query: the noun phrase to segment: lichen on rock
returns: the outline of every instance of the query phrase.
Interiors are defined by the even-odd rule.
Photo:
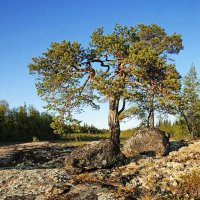
[[[139,130],[135,133],[126,141],[125,141],[122,152],[128,157],[137,155],[138,154],[145,154],[153,156],[161,156],[166,155],[169,151],[169,135],[166,133],[158,129],[152,128],[147,128]]]
[[[108,139],[104,140],[103,140],[92,142],[89,144],[84,145],[79,147],[73,151],[67,156],[66,155],[65,164],[66,168],[70,167],[75,168],[86,170],[110,167],[116,166],[122,164],[125,158],[124,155],[123,155],[112,141]]]

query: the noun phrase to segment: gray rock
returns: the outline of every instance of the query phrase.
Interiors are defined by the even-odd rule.
[[[48,199],[50,200],[117,200],[114,196],[114,191],[110,190],[109,189],[102,186],[103,185],[92,183],[94,184],[78,184],[75,186],[71,188],[69,192],[54,196],[51,198]]]
[[[126,141],[125,141],[122,152],[123,152],[125,156],[134,156],[140,153],[141,154],[146,154],[152,156],[162,156],[168,154],[169,150],[169,135],[162,131],[158,129],[152,128],[147,128],[139,130],[137,132]]]
[[[111,140],[107,139],[108,140],[102,140],[89,143],[91,144],[84,145],[79,147],[73,151],[67,156],[65,160],[65,165],[67,169],[69,167],[82,169],[86,170],[98,168],[102,168],[114,166],[122,164],[124,159],[125,159],[124,155],[120,152],[119,147],[116,147]]]

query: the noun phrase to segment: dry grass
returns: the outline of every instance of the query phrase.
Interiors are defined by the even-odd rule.
[[[106,139],[110,138],[110,133],[108,132],[106,133],[97,134],[93,133],[79,133],[67,134],[63,136],[63,140],[66,140],[70,145],[77,146],[84,144],[87,144],[92,141],[97,141],[102,139]],[[121,144],[123,144],[125,140],[132,136],[133,134],[133,132],[131,131],[121,131],[120,140],[121,140]]]

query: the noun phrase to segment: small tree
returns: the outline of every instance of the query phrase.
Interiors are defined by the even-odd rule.
[[[194,65],[192,65],[189,70],[189,71],[185,77],[184,78],[184,84],[181,95],[181,99],[179,103],[179,111],[182,118],[184,122],[187,127],[188,131],[192,136],[194,139],[196,135],[197,136],[200,136],[200,82],[197,76],[197,73]]]
[[[4,100],[0,100],[0,142],[2,139],[2,141],[6,139],[7,135],[5,132],[6,124],[6,119],[9,114],[10,111],[8,102]]]
[[[177,100],[180,89],[181,84],[180,80],[180,76],[176,70],[174,65],[170,64],[162,65],[162,69],[160,69],[160,66],[154,66],[154,69],[150,69],[154,72],[148,74],[149,69],[147,68],[143,71],[145,71],[144,74],[140,73],[141,79],[142,81],[143,79],[143,86],[138,88],[137,92],[135,96],[135,102],[137,108],[138,106],[138,114],[140,118],[142,118],[145,123],[147,127],[149,127],[153,128],[155,124],[154,120],[155,116],[155,111],[158,111],[160,113],[171,113],[173,106],[174,108],[173,102]]]
[[[177,52],[182,48],[181,37],[175,34],[168,36],[164,30],[157,25],[153,24],[148,26],[144,25],[140,25],[128,28],[116,25],[113,33],[105,35],[102,27],[92,33],[90,47],[84,48],[77,42],[70,42],[64,41],[60,43],[52,43],[51,47],[44,53],[42,57],[33,58],[33,63],[29,65],[30,72],[38,77],[36,86],[39,94],[47,103],[47,108],[55,110],[60,115],[56,122],[64,121],[66,118],[68,121],[72,120],[72,112],[81,112],[86,105],[90,106],[97,109],[99,108],[95,100],[103,96],[109,101],[109,107],[108,122],[111,135],[111,140],[118,146],[119,142],[120,130],[119,115],[124,111],[126,103],[132,101],[137,87],[144,85],[144,80],[141,81],[139,76],[146,67],[156,66],[165,64],[165,52],[172,53]],[[123,107],[119,108],[120,100]]]
[[[154,127],[154,114],[155,110],[170,111],[173,106],[172,103],[178,98],[178,94],[181,85],[180,80],[180,76],[176,69],[174,64],[169,64],[168,60],[172,60],[167,55],[174,54],[178,54],[183,47],[182,42],[180,35],[174,34],[170,36],[166,34],[165,30],[157,26],[158,25],[146,26],[141,24],[139,27],[140,30],[138,34],[141,40],[135,42],[135,44],[130,48],[131,53],[130,62],[134,65],[133,72],[137,77],[140,84],[135,87],[135,91],[133,103],[133,107],[127,111],[128,116],[134,115],[138,114],[140,118],[142,118],[145,123],[147,127]]]
[[[4,100],[0,100],[0,125],[3,124],[4,121],[6,116],[8,115],[9,111],[9,106],[8,102]]]

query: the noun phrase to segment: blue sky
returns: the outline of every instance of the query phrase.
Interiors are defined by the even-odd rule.
[[[148,24],[155,23],[163,27],[170,34],[175,32],[181,34],[183,39],[184,49],[180,54],[174,57],[178,71],[183,75],[187,73],[189,66],[193,63],[195,64],[198,74],[200,74],[200,11],[199,13],[200,4],[200,0],[102,0],[100,1],[94,0],[1,0],[0,1],[0,98],[8,101],[10,107],[17,107],[25,103],[34,105],[38,109],[42,111],[42,107],[44,104],[38,96],[34,84],[35,84],[34,77],[29,75],[27,66],[31,61],[32,57],[40,56],[49,46],[51,42],[66,40],[75,40],[85,45],[89,42],[91,32],[98,27],[103,26],[106,32],[111,32],[116,23],[129,26],[134,26],[140,23]],[[87,111],[79,116],[80,119],[90,124],[91,123],[100,128],[107,127],[107,105],[102,105],[100,111]],[[134,119],[124,124],[122,122],[122,129],[137,126],[138,120]]]

